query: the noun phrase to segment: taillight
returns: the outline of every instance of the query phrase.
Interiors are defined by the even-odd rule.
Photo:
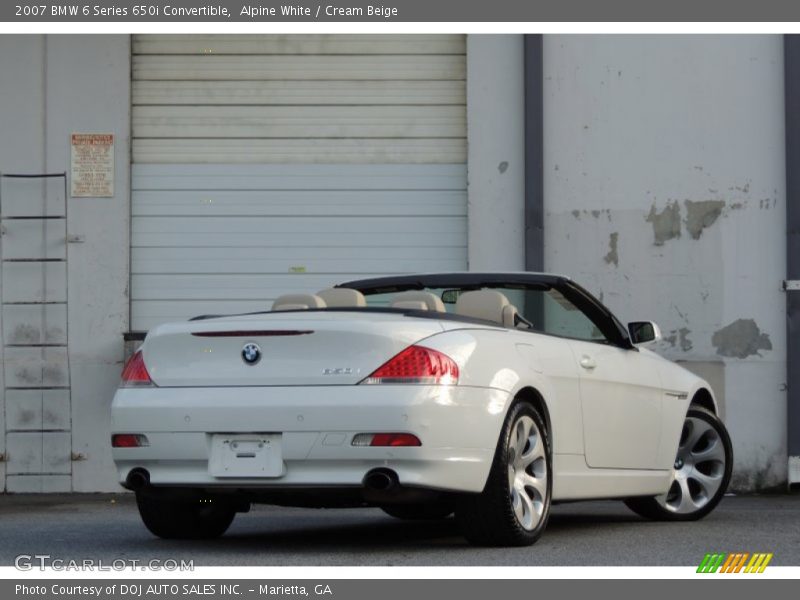
[[[121,448],[144,447],[149,446],[149,441],[145,435],[141,434],[114,434],[112,437],[112,447],[117,448]]]
[[[120,387],[128,387],[149,386],[153,385],[152,381],[148,373],[141,351],[137,351],[128,361],[124,368],[122,373]]]
[[[361,433],[354,436],[350,445],[365,447],[383,447],[387,446],[392,447],[414,447],[421,446],[421,442],[417,436],[407,433]]]
[[[384,384],[405,383],[428,384],[455,385],[458,381],[459,375],[459,368],[453,359],[438,351],[422,346],[415,345],[407,348],[391,359],[362,381],[366,384]]]

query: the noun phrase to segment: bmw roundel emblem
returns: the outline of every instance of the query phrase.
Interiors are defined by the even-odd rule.
[[[244,345],[241,354],[243,359],[246,364],[250,365],[254,365],[260,361],[261,357],[261,349],[257,344],[253,343],[248,343]]]

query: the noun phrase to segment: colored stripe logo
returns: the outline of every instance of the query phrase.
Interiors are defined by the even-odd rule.
[[[704,557],[697,569],[696,573],[763,573],[773,557],[773,553],[756,553],[738,552],[736,553],[707,553]]]

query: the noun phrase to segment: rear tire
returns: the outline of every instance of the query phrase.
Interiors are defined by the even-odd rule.
[[[551,447],[544,420],[536,408],[525,402],[519,402],[510,409],[503,426],[488,479],[483,492],[476,495],[465,496],[460,499],[456,509],[456,517],[462,532],[469,542],[476,545],[493,546],[526,546],[535,543],[543,533],[549,517],[552,485]]]
[[[380,507],[382,511],[393,517],[404,520],[440,520],[445,519],[452,515],[454,511],[454,507],[449,504],[399,504],[395,505],[386,505]]]
[[[228,529],[235,516],[235,508],[211,499],[199,499],[192,501],[177,501],[137,491],[136,497],[138,509],[143,522],[149,531],[159,537],[167,539],[207,539],[219,537]]]
[[[730,437],[722,421],[713,413],[699,406],[693,406],[688,411],[680,441],[669,487],[666,493],[655,497],[633,498],[625,500],[625,504],[634,512],[648,519],[664,521],[691,521],[700,519],[708,514],[719,504],[729,484],[733,463],[733,452]]]

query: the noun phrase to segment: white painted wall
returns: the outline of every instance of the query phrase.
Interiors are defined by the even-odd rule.
[[[778,36],[546,36],[544,44],[545,104],[545,263],[547,270],[567,273],[601,297],[623,320],[656,319],[669,339],[656,349],[708,378],[717,390],[733,440],[736,457],[733,488],[750,489],[780,485],[786,480],[786,378],[785,298],[779,287],[785,273],[785,212],[782,38]]]
[[[524,66],[523,35],[469,35],[467,39],[468,217],[468,261],[470,270],[524,270],[524,195],[525,191],[524,150]]]
[[[112,466],[108,435],[110,402],[118,380],[123,354],[122,333],[128,329],[129,180],[130,66],[129,36],[97,36],[0,36],[0,78],[9,84],[0,87],[0,128],[4,132],[0,147],[0,170],[8,172],[69,171],[69,137],[72,132],[110,132],[115,134],[115,195],[112,199],[68,198],[68,233],[85,236],[84,244],[68,244],[68,316],[72,406],[72,452],[84,454],[87,460],[72,463],[72,491],[118,490]],[[46,480],[41,487],[42,491],[54,490]]]

